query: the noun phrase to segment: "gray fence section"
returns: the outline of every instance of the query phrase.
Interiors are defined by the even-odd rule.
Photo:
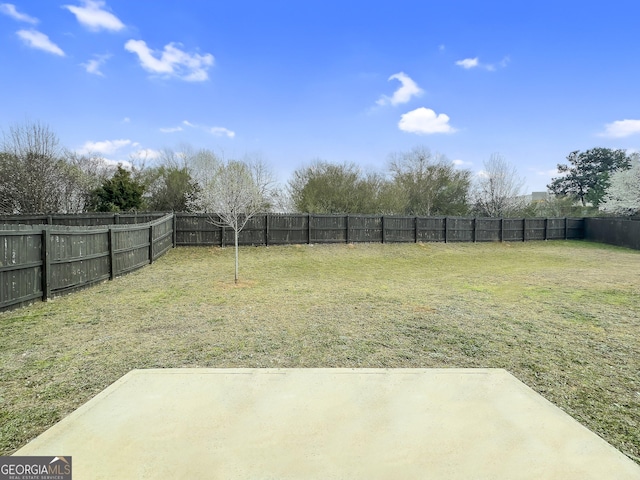
[[[54,296],[83,288],[94,283],[113,278],[151,263],[174,245],[174,215],[170,214],[140,225],[136,223],[103,226],[89,226],[79,227],[55,225],[3,225],[0,229],[0,310],[30,302],[37,299],[45,300]]]
[[[610,244],[640,250],[640,220],[635,220],[615,218],[585,218],[585,239],[591,241]]]
[[[446,217],[409,217],[387,216],[347,215],[268,214],[252,217],[240,234],[239,243],[243,245],[269,245],[319,243],[345,243],[366,242],[377,243],[414,242],[477,242],[547,240],[558,239],[584,239],[584,218],[556,218],[550,219],[538,218],[516,219]],[[221,246],[233,244],[233,231],[229,228],[216,225],[218,218],[192,214],[176,214],[176,246],[212,245]]]
[[[144,223],[150,222],[164,217],[168,213],[156,212],[145,212],[143,213],[94,213],[72,214],[27,215],[0,215],[0,224],[9,225],[50,225],[73,226],[91,226]]]

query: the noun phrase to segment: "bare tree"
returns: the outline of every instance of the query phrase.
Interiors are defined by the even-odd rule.
[[[515,214],[524,208],[525,204],[522,192],[525,180],[519,177],[516,168],[501,155],[496,153],[491,155],[489,160],[484,162],[484,169],[479,175],[473,191],[475,210],[480,215],[491,217],[507,217]]]
[[[6,213],[41,213],[61,211],[65,171],[59,139],[47,125],[35,122],[12,126],[3,134],[0,149],[2,153],[0,160],[0,191],[4,198],[2,203]]]
[[[261,209],[264,212],[272,211],[275,205],[280,202],[280,195],[275,176],[270,166],[264,161],[260,155],[255,154],[252,156],[246,155],[242,161],[249,169],[253,180],[257,187],[263,203]]]
[[[61,210],[68,213],[78,213],[86,211],[89,207],[92,192],[101,185],[106,180],[112,176],[115,170],[114,166],[106,162],[100,155],[94,154],[79,154],[73,151],[65,151],[65,174],[61,187],[63,190]]]
[[[191,176],[201,186],[212,183],[214,180],[218,170],[223,162],[215,153],[207,149],[195,149],[189,145],[183,144],[180,149],[180,151],[177,155],[188,169]]]
[[[16,170],[18,163],[15,157],[5,152],[0,152],[0,213],[12,214],[21,212],[17,186],[18,174]]]
[[[234,232],[235,258],[235,272],[234,281],[238,284],[239,272],[239,253],[238,244],[239,234],[246,225],[249,220],[262,211],[268,206],[269,185],[265,179],[270,177],[262,170],[253,168],[245,162],[237,161],[220,162],[214,172],[209,172],[199,179],[206,178],[205,182],[200,184],[200,189],[192,203],[192,208],[196,211],[207,213],[211,222],[219,226],[229,226]]]

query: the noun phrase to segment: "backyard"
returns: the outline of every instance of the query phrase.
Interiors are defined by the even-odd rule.
[[[233,249],[194,247],[174,249],[151,265],[130,274],[70,295],[0,314],[0,456],[12,453],[132,369],[174,367],[383,367],[502,367],[640,464],[640,252],[581,241],[525,242],[521,243],[457,243],[301,245],[272,247],[243,247],[240,251],[240,284],[233,283]]]

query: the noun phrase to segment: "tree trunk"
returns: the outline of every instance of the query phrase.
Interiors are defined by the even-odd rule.
[[[239,260],[238,261],[239,256],[238,247],[238,228],[234,229],[235,251],[235,280],[234,280],[237,285],[238,282]]]

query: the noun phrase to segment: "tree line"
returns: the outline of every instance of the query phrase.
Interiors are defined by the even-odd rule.
[[[365,172],[354,163],[335,163],[317,160],[294,171],[285,186],[279,186],[270,168],[262,160],[249,158],[226,160],[209,150],[183,146],[177,150],[165,148],[152,167],[137,159],[130,167],[110,164],[98,155],[81,154],[62,147],[56,134],[45,124],[33,122],[13,126],[3,132],[0,147],[0,212],[6,214],[103,211],[110,212],[140,210],[230,213],[238,220],[251,211],[302,212],[321,214],[378,214],[418,216],[461,216],[468,215],[492,217],[581,216],[602,212],[620,215],[636,214],[640,209],[640,163],[638,154],[629,154],[623,150],[601,148],[570,152],[566,163],[557,165],[559,174],[548,186],[549,198],[533,202],[526,201],[523,190],[524,182],[513,165],[501,155],[495,154],[485,161],[483,170],[475,176],[470,170],[459,168],[445,156],[420,147],[390,155],[385,173]]]

